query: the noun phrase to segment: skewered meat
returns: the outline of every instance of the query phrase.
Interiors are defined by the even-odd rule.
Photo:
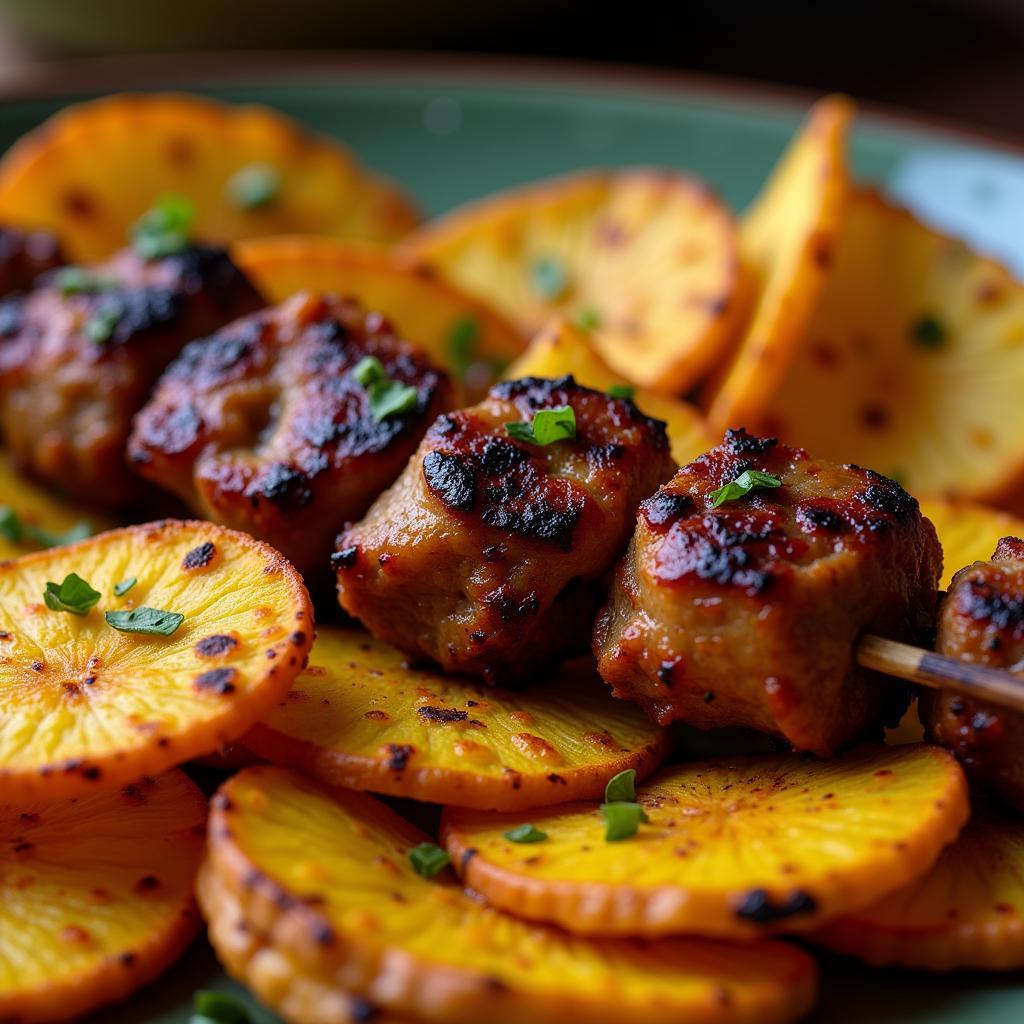
[[[171,255],[146,261],[131,248],[118,253],[109,262],[89,270],[72,290],[44,278],[32,292],[0,301],[0,428],[12,455],[23,469],[87,501],[117,508],[136,499],[141,484],[126,464],[125,448],[133,415],[141,408],[160,373],[186,342],[263,305],[259,295],[221,249],[192,246]]]
[[[399,338],[379,314],[366,314],[352,301],[303,293],[282,304],[231,324],[213,336],[190,344],[164,374],[150,402],[137,417],[129,447],[130,458],[142,475],[174,492],[204,517],[249,532],[273,544],[307,574],[329,576],[332,544],[340,526],[363,515],[376,497],[397,478],[434,418],[451,405],[452,388],[447,376]],[[367,356],[377,359],[386,378],[412,388],[406,395],[408,408],[377,418],[369,391],[352,372]]]
[[[937,646],[940,653],[965,661],[1019,673],[1024,686],[1024,540],[1008,537],[1001,539],[991,561],[976,563],[957,572],[940,612]],[[929,691],[921,695],[920,714],[930,738],[954,751],[974,779],[995,791],[1016,807],[1024,810],[1024,715],[949,693]]]
[[[917,502],[896,483],[864,468],[827,463],[799,450],[736,430],[727,432],[724,442],[687,466],[641,506],[636,532],[596,627],[594,645],[601,673],[617,695],[637,701],[662,724],[679,718],[702,728],[743,725],[780,736],[797,748],[827,756],[906,706],[905,689],[856,666],[853,655],[857,639],[865,630],[908,642],[925,640],[932,620],[942,553],[932,524],[922,517]],[[714,507],[713,493],[748,471],[767,473],[782,481],[781,486],[760,488]]]
[[[50,233],[43,230],[26,230],[10,227],[0,227],[0,297],[29,289],[41,274],[61,265],[63,261],[58,240]]]
[[[340,604],[379,637],[412,654],[426,656],[450,671],[476,673],[492,683],[516,681],[585,644],[599,599],[597,585],[621,553],[632,531],[637,505],[674,471],[663,423],[646,417],[630,402],[579,386],[570,376],[552,380],[527,378],[496,385],[481,404],[437,419],[399,480],[376,501],[364,520],[339,535],[335,560]],[[544,445],[509,435],[538,422],[535,413],[569,406],[575,419],[575,437]]]

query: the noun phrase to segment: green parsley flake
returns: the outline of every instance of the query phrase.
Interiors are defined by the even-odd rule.
[[[602,318],[598,310],[593,307],[584,307],[578,311],[575,321],[577,326],[587,331],[591,331],[595,330],[601,326]]]
[[[543,298],[550,301],[558,300],[567,290],[569,284],[568,275],[563,265],[550,258],[541,258],[533,263],[530,270],[531,283],[534,290]]]
[[[69,573],[61,584],[51,581],[47,582],[43,597],[46,605],[50,610],[84,616],[98,603],[101,594],[75,573]]]
[[[636,778],[636,769],[626,769],[613,777],[607,784],[605,794],[605,803],[636,802],[636,792],[635,788]]]
[[[603,803],[601,810],[606,823],[605,840],[610,843],[630,838],[636,835],[641,823],[648,821],[648,817],[643,809],[638,803],[632,802]]]
[[[503,833],[504,837],[510,841],[516,843],[535,843],[545,841],[548,837],[547,833],[540,830],[531,824],[523,824]]]
[[[123,304],[118,300],[103,302],[85,324],[84,331],[89,340],[97,344],[103,344],[111,340],[125,310]]]
[[[137,253],[145,260],[153,260],[177,253],[187,247],[191,232],[194,208],[191,202],[182,196],[169,195],[163,197],[133,225],[131,231],[132,243]]]
[[[256,209],[269,205],[279,196],[281,189],[281,178],[279,172],[271,165],[264,163],[254,163],[241,168],[228,180],[226,189],[229,200],[236,206],[242,209]]]
[[[33,542],[45,548],[63,546],[84,539],[92,534],[92,526],[84,521],[77,523],[64,533],[57,533],[31,523],[24,522],[13,509],[0,505],[0,537],[12,543]]]
[[[204,990],[196,993],[194,997],[194,1011],[188,1024],[252,1024],[252,1019],[248,1010],[242,1002],[233,996],[212,990]]]
[[[75,266],[67,266],[56,271],[50,279],[50,283],[63,295],[91,294],[119,288],[119,282],[113,279],[100,276],[84,268]]]
[[[725,503],[739,499],[758,489],[770,489],[780,487],[783,481],[775,475],[757,470],[746,470],[733,481],[711,492],[713,507],[716,508]]]
[[[538,410],[530,423],[512,422],[505,424],[506,433],[514,439],[541,446],[545,446],[564,440],[574,440],[576,436],[576,422],[574,410],[571,406],[562,406],[551,409]]]
[[[116,584],[113,588],[114,595],[120,597],[128,593],[138,582],[137,577],[132,576]]]
[[[376,357],[366,356],[352,370],[353,378],[368,392],[371,413],[375,420],[379,422],[389,417],[413,410],[418,403],[418,393],[416,388],[388,378],[382,364]]]
[[[156,609],[144,606],[127,611],[109,611],[105,613],[105,622],[119,632],[158,636],[172,636],[184,621],[185,615],[175,612]]]
[[[916,344],[923,348],[934,349],[941,347],[947,341],[947,332],[941,321],[933,315],[923,315],[915,323],[912,328],[912,337]]]
[[[411,849],[408,854],[410,863],[417,874],[426,879],[432,879],[450,864],[450,856],[440,847],[434,843],[424,842]]]
[[[455,322],[448,333],[447,346],[449,361],[453,371],[459,379],[464,380],[475,360],[475,356],[480,339],[481,329],[479,322],[475,317],[465,316]]]
[[[616,384],[608,388],[607,394],[612,398],[626,400],[633,400],[636,390],[633,386],[625,384]]]

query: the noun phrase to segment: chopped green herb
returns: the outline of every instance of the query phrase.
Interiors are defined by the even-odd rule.
[[[132,576],[116,584],[113,588],[114,595],[120,597],[128,593],[138,582],[137,577]]]
[[[640,824],[648,820],[646,813],[638,803],[632,802],[603,803],[601,809],[606,824],[605,839],[608,843],[630,838],[636,835]]]
[[[626,769],[613,777],[607,784],[605,794],[605,803],[636,802],[635,784],[636,780],[636,769]]]
[[[411,849],[408,856],[411,865],[418,875],[431,880],[444,869],[450,862],[450,857],[442,848],[432,843],[424,842]]]
[[[618,384],[608,388],[607,394],[612,398],[628,400],[633,400],[635,393],[635,389],[632,385]]]
[[[119,282],[111,278],[106,278],[96,274],[84,268],[75,266],[69,266],[60,269],[52,276],[51,281],[52,285],[65,296],[77,294],[94,294],[98,292],[119,288]]]
[[[547,833],[540,830],[531,824],[523,824],[505,832],[504,837],[510,841],[516,843],[533,843],[545,841],[548,837]]]
[[[382,421],[390,416],[399,414],[415,409],[418,399],[418,393],[416,388],[388,378],[381,362],[376,357],[366,356],[352,370],[353,377],[368,392],[371,412],[375,420]]]
[[[542,258],[533,263],[530,273],[533,288],[543,298],[549,300],[556,300],[566,292],[569,283],[567,272],[561,264],[550,258]]]
[[[387,379],[384,368],[380,360],[372,356],[366,356],[360,360],[352,370],[353,376],[360,385],[366,388],[377,382]]]
[[[455,322],[449,332],[447,340],[447,350],[452,369],[458,378],[464,380],[475,359],[475,354],[480,338],[481,328],[477,318],[467,315]]]
[[[91,524],[81,521],[63,533],[57,533],[31,523],[24,522],[13,509],[0,505],[0,537],[12,543],[33,542],[43,547],[52,547],[63,546],[91,536],[92,530]]]
[[[89,340],[97,344],[102,344],[107,342],[111,339],[124,312],[124,305],[119,301],[114,300],[103,302],[86,323],[84,329]]]
[[[580,309],[576,316],[576,324],[581,328],[588,331],[592,331],[601,326],[601,316],[598,310],[593,307],[585,307]]]
[[[277,198],[281,189],[281,180],[279,172],[271,165],[264,163],[254,163],[241,168],[228,180],[226,188],[229,200],[236,206],[243,209],[256,209],[267,205]]]
[[[128,611],[109,611],[104,614],[106,623],[121,632],[159,636],[169,636],[176,632],[184,620],[185,616],[176,612],[154,609],[144,605]]]
[[[61,584],[51,581],[47,582],[43,597],[46,605],[50,610],[84,616],[94,607],[101,597],[100,592],[96,591],[85,581],[75,573],[69,573]]]
[[[530,423],[518,422],[505,423],[505,428],[509,436],[517,440],[537,445],[544,446],[564,440],[573,440],[576,436],[576,422],[574,410],[570,405],[555,408],[538,410]]]
[[[193,204],[183,196],[168,195],[163,197],[133,225],[131,232],[133,247],[144,260],[153,260],[179,252],[188,246],[194,212]]]
[[[782,480],[775,475],[757,470],[746,470],[733,481],[711,492],[712,503],[715,508],[725,503],[739,499],[758,489],[769,489],[781,486]]]
[[[941,321],[931,315],[923,315],[915,323],[912,328],[912,338],[921,347],[932,349],[941,347],[947,339],[947,333]]]
[[[188,1024],[251,1024],[252,1019],[248,1010],[243,1003],[234,996],[210,990],[204,990],[196,993],[194,997],[194,1011]]]

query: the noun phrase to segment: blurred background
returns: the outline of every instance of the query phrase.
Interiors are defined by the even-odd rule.
[[[29,0],[0,0],[0,84],[40,75],[39,63],[68,59],[210,51],[227,54],[248,50],[389,50],[518,55],[633,64],[652,69],[705,73],[814,90],[844,90],[868,102],[919,112],[1014,138],[1024,135],[1024,0],[860,0],[856,3],[752,2],[671,3],[636,0],[624,5],[581,4],[562,0],[498,0],[473,4],[452,0],[375,0],[370,4],[338,0]]]

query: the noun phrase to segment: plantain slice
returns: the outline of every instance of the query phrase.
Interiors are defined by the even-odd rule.
[[[504,367],[524,349],[524,338],[512,323],[483,302],[423,269],[378,248],[349,244],[336,239],[295,236],[242,241],[233,248],[236,262],[270,302],[278,303],[303,290],[356,298],[365,309],[378,312],[394,322],[404,337],[427,352],[435,363],[448,369],[457,379],[461,379],[471,400],[480,399]]]
[[[628,381],[609,367],[598,351],[590,333],[561,315],[546,323],[527,349],[505,372],[507,380],[527,377],[556,378],[567,374],[572,376],[582,385],[604,391],[627,386]],[[643,413],[666,422],[673,457],[679,465],[686,465],[717,443],[696,407],[685,401],[657,391],[643,389],[635,392],[632,397]]]
[[[979,561],[989,561],[1000,539],[1007,536],[1024,537],[1024,519],[978,503],[965,500],[933,498],[920,500],[921,512],[934,524],[943,548],[944,558],[944,576],[940,586],[944,589],[950,585],[953,575],[962,568]]]
[[[746,280],[738,254],[735,226],[731,214],[702,182],[671,171],[635,169],[616,172],[587,172],[534,184],[462,207],[410,236],[402,248],[469,292],[482,297],[532,335],[552,313],[563,312],[595,324],[594,339],[610,367],[640,386],[681,393],[698,380],[731,345],[745,312]]]
[[[312,611],[303,581],[279,553],[243,534],[205,523],[167,521],[113,531],[71,546],[32,554],[0,565],[0,790],[11,801],[72,796],[103,786],[116,786],[215,750],[239,736],[281,699],[302,667],[312,640]],[[134,611],[138,614],[119,630],[107,622],[104,614]],[[63,594],[70,611],[51,610],[43,596],[49,588],[51,601]],[[74,573],[87,588],[61,586]],[[174,630],[175,620],[143,610],[184,616]],[[155,632],[125,632],[142,626]]]
[[[1024,968],[1024,826],[1019,817],[989,806],[977,808],[959,839],[946,849],[932,870],[911,885],[866,908],[835,921],[812,936],[813,940],[835,951],[860,958],[875,966],[894,965],[940,971],[959,969],[1006,970]]]
[[[658,774],[637,795],[648,819],[630,841],[606,842],[606,823],[598,806],[578,804],[530,812],[529,822],[548,838],[528,845],[511,841],[505,835],[522,822],[521,817],[451,809],[445,815],[443,830],[447,847],[468,885],[495,906],[529,918],[558,924],[578,934],[656,936],[685,933],[745,939],[769,933],[805,931],[903,886],[929,869],[944,846],[955,838],[968,814],[966,783],[956,762],[941,749],[921,745],[867,749],[824,763],[793,755],[738,758],[681,765]]]
[[[714,376],[709,392],[709,418],[716,432],[740,425],[750,426],[766,404],[795,347],[803,339],[812,311],[829,275],[843,225],[850,187],[845,147],[855,107],[843,96],[828,96],[817,103],[752,206],[745,212],[740,229],[740,250],[745,263],[757,277],[756,298],[742,341],[728,369]]]
[[[534,690],[508,692],[427,669],[409,668],[404,654],[360,631],[320,626],[310,665],[284,700],[244,738],[247,746],[266,760],[294,767],[333,785],[468,807],[518,809],[601,795],[609,778],[630,767],[643,776],[655,769],[669,749],[668,731],[650,722],[634,705],[612,698],[589,662],[570,663]]]
[[[0,1020],[26,1022],[69,1020],[128,996],[174,962],[199,929],[192,893],[202,852],[206,806],[201,793],[182,772],[176,772],[72,800],[18,806],[0,805]]]
[[[440,877],[428,882],[410,867],[409,851],[428,839],[374,799],[354,792],[330,791],[280,768],[249,768],[226,782],[214,802],[209,837],[207,877],[198,894],[207,917],[216,909],[210,892],[222,886],[235,896],[249,925],[272,938],[303,974],[393,1012],[450,1024],[520,1024],[525,1021],[547,1024],[578,1018],[595,1024],[741,1021],[766,1022],[793,1020],[809,1010],[814,994],[814,964],[805,953],[775,941],[739,946],[708,940],[586,943],[557,930],[526,924],[493,910]]]
[[[231,105],[196,96],[169,93],[142,95],[120,94],[68,107],[25,136],[0,160],[0,221],[54,229],[71,260],[92,261],[105,258],[123,245],[131,224],[168,193],[185,197],[195,206],[194,232],[200,240],[225,243],[243,238],[307,232],[367,242],[390,243],[409,231],[419,219],[409,199],[391,184],[369,173],[338,141],[311,134],[291,118],[265,107]]]

